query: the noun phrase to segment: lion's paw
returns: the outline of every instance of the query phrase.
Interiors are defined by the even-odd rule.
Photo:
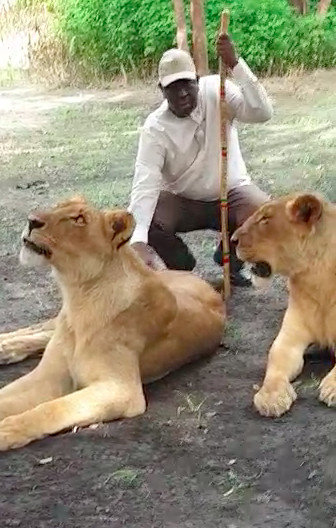
[[[335,372],[332,371],[324,377],[320,384],[319,389],[320,389],[319,400],[325,403],[328,407],[336,406],[336,377]]]
[[[254,404],[259,413],[264,416],[271,417],[278,417],[288,411],[297,397],[295,390],[289,382],[281,380],[281,382],[275,382],[271,384],[263,385],[261,389],[254,395]]]
[[[1,343],[0,344],[0,365],[5,365],[20,362],[27,357],[27,353],[22,351],[18,351],[17,347],[15,347],[10,339],[8,339]]]
[[[6,418],[0,422],[0,451],[4,451],[16,448],[21,447],[27,444],[32,440],[27,434],[24,430],[21,423],[14,415],[10,417]]]

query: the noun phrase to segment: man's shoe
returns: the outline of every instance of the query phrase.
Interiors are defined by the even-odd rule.
[[[230,257],[230,282],[232,286],[241,287],[251,287],[252,283],[251,279],[247,276],[244,268],[244,263],[238,259],[233,248],[231,248]],[[222,267],[222,242],[217,247],[213,257],[214,262]]]
[[[250,287],[252,286],[252,282],[249,278],[244,275],[243,270],[239,271],[230,272],[230,282],[232,286],[241,287]]]

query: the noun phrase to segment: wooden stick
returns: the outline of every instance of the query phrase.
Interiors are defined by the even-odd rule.
[[[187,31],[186,27],[185,14],[183,0],[172,0],[174,8],[175,18],[177,29],[176,36],[177,46],[178,48],[188,52],[189,51],[187,37]]]
[[[221,143],[220,169],[221,179],[221,224],[222,246],[222,258],[224,286],[223,289],[223,297],[225,301],[229,300],[231,287],[230,286],[229,238],[228,231],[228,211],[227,188],[227,133],[228,109],[225,94],[225,83],[228,73],[227,67],[220,57],[219,62],[220,84],[220,121]],[[229,18],[229,10],[222,11],[220,33],[223,34],[228,34]]]
[[[203,0],[190,0],[190,15],[192,26],[192,45],[193,57],[196,67],[198,75],[201,76],[208,75],[208,64],[207,41],[205,26],[204,7]]]

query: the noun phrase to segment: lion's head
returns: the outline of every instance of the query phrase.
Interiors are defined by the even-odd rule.
[[[279,273],[288,276],[298,273],[308,268],[314,258],[315,262],[325,244],[321,244],[322,239],[326,236],[323,229],[325,217],[330,205],[314,194],[297,194],[273,200],[263,205],[233,234],[232,239],[237,245],[237,255],[243,260],[258,266],[261,274],[269,275],[273,273]]]
[[[71,266],[86,268],[90,263],[94,269],[95,263],[102,263],[107,260],[111,260],[120,247],[130,239],[134,228],[134,220],[132,215],[126,211],[122,210],[101,211],[93,208],[81,197],[72,199],[59,204],[48,210],[31,213],[28,218],[28,223],[22,234],[22,246],[20,254],[21,264],[32,266],[44,264],[49,264],[60,271]]]

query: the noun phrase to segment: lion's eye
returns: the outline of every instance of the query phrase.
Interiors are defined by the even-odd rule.
[[[71,221],[75,223],[77,225],[85,225],[86,223],[85,217],[81,214],[79,214],[79,215],[71,217]]]
[[[268,224],[269,220],[269,217],[265,216],[261,217],[258,223],[262,225]]]

